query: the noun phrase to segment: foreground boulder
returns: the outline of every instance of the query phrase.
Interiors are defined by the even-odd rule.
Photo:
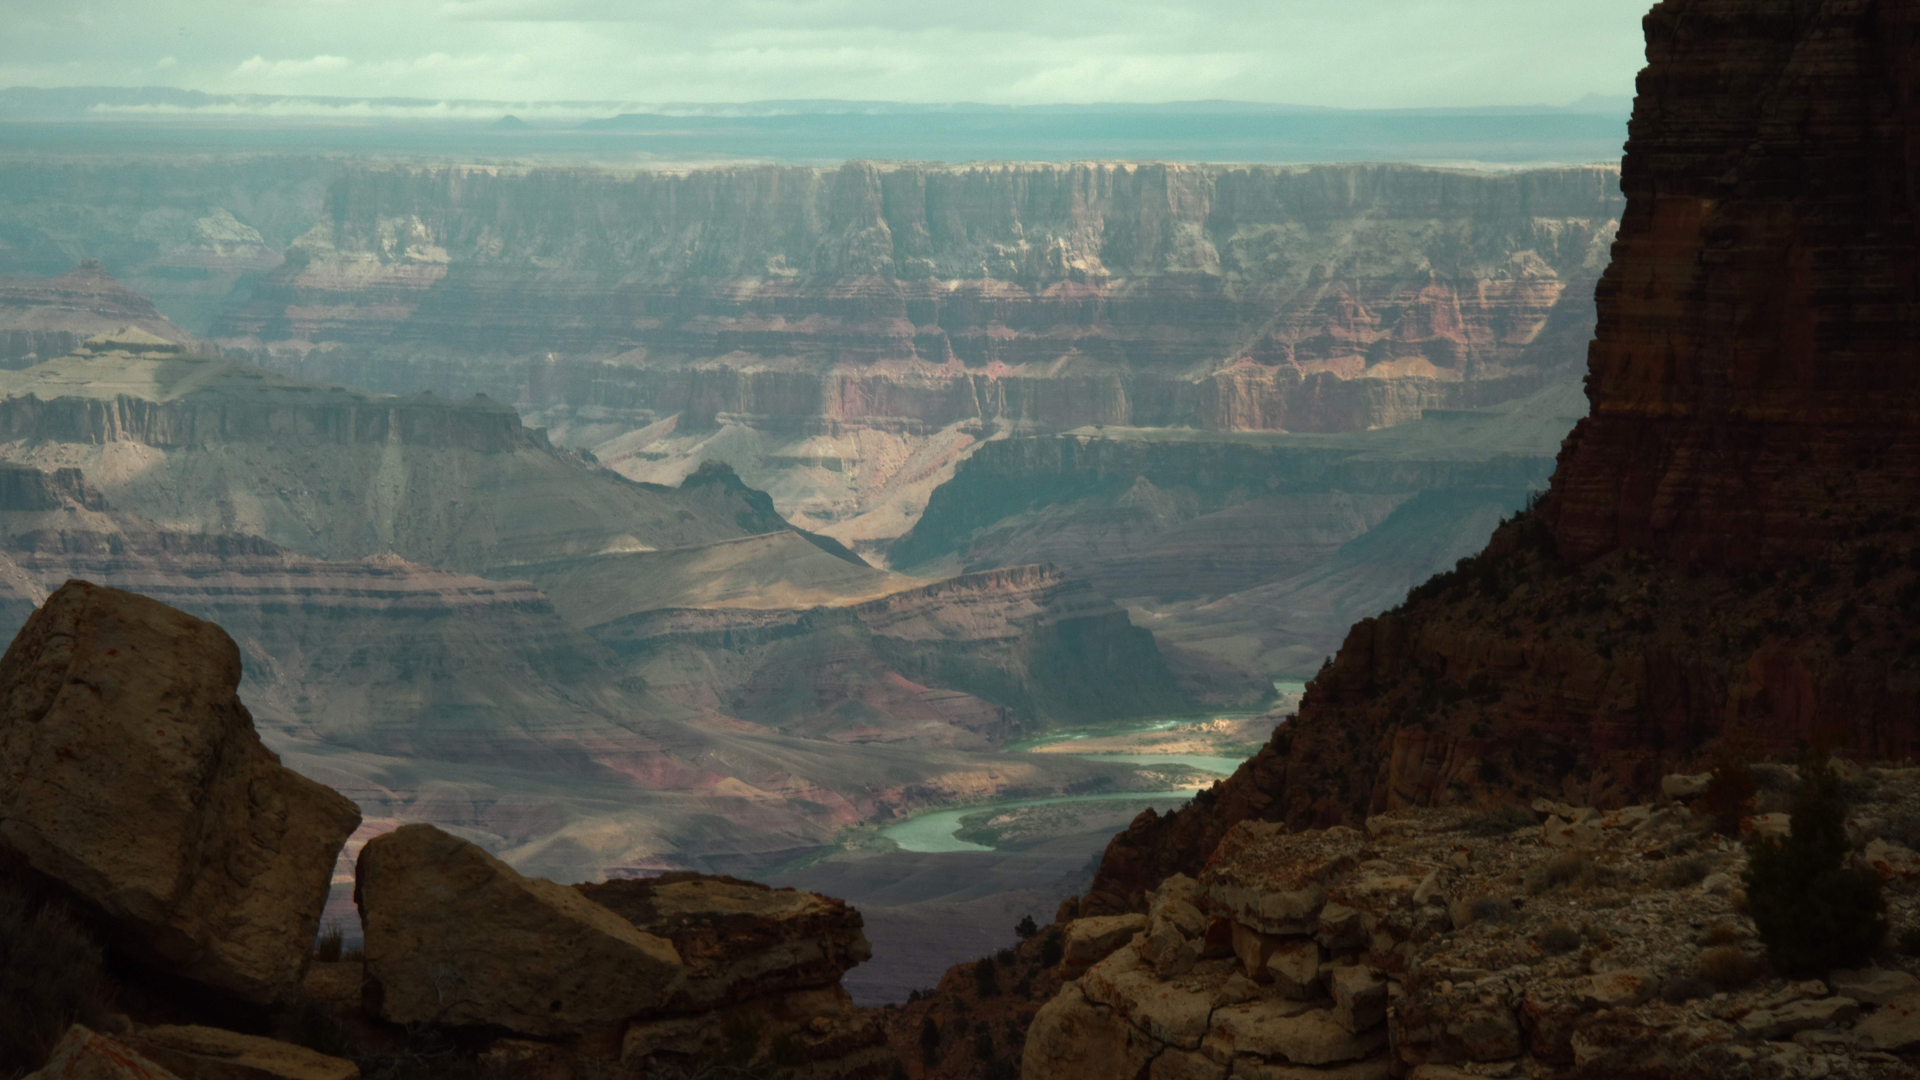
[[[687,967],[687,976],[669,1007],[678,1012],[798,990],[836,987],[843,973],[872,956],[860,913],[842,901],[788,888],[780,889],[723,876],[677,873],[649,879],[621,880],[575,886],[582,895],[645,931],[669,940]]]
[[[261,742],[236,692],[242,669],[236,644],[218,627],[143,596],[70,580],[29,618],[0,663],[0,860],[18,860],[53,881],[100,924],[118,951],[192,980],[261,1001],[278,1001],[298,985],[308,961],[338,850],[361,819],[352,801],[285,768]]]
[[[278,1040],[202,1026],[153,1026],[125,1039],[126,1044],[150,1060],[160,1064],[182,1080],[358,1080],[361,1070],[352,1062]]]
[[[180,1080],[171,1073],[117,1041],[76,1023],[66,1032],[43,1067],[24,1080]]]
[[[367,971],[380,1014],[391,1022],[495,1026],[539,1038],[597,1033],[659,1008],[683,993],[688,971],[671,942],[642,930],[574,890],[543,879],[526,877],[471,843],[424,824],[411,824],[368,842],[358,860],[355,894],[364,934]]]

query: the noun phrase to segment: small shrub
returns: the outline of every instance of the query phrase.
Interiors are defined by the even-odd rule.
[[[1689,975],[1671,979],[1662,988],[1661,997],[1669,1004],[1682,1005],[1688,1002],[1711,997],[1716,991],[1715,985],[1697,975]]]
[[[892,1063],[889,1080],[909,1080],[909,1074],[903,1062],[896,1060]]]
[[[1572,927],[1564,923],[1556,922],[1543,932],[1538,940],[1541,949],[1549,956],[1560,955],[1579,948],[1583,940],[1581,934]]]
[[[1736,838],[1740,833],[1740,823],[1759,788],[1758,782],[1750,768],[1743,761],[1727,760],[1714,770],[1702,799],[1707,812],[1714,822],[1715,832]]]
[[[1833,967],[1859,967],[1887,935],[1886,906],[1877,873],[1845,866],[1850,850],[1845,833],[1845,807],[1840,798],[1838,781],[1823,758],[1803,766],[1801,785],[1793,800],[1790,831],[1784,842],[1756,840],[1750,847],[1750,865],[1746,875],[1748,907],[1773,967],[1792,978],[1825,977]]]
[[[1735,927],[1727,923],[1719,923],[1707,929],[1700,937],[1699,944],[1709,948],[1741,944],[1745,936]]]
[[[344,946],[344,931],[339,923],[330,921],[321,928],[314,947],[313,960],[320,962],[337,962],[341,960]]]
[[[1728,945],[1703,950],[1695,967],[1698,977],[1722,990],[1736,990],[1751,984],[1765,972],[1765,964],[1738,947]]]
[[[1016,935],[1023,941],[1031,939],[1039,932],[1039,928],[1032,915],[1027,913],[1015,927]]]
[[[36,898],[16,882],[0,881],[0,1075],[27,1073],[38,1069],[66,1029],[75,1022],[98,1027],[109,1012],[102,950],[85,929],[57,904]]]
[[[1700,855],[1683,859],[1670,859],[1658,874],[1658,881],[1664,887],[1670,889],[1686,888],[1697,885],[1711,873],[1712,861]]]
[[[1539,894],[1571,886],[1589,879],[1594,871],[1591,861],[1583,855],[1570,854],[1560,856],[1528,873],[1526,883],[1530,893]]]
[[[975,964],[974,973],[977,995],[982,998],[995,996],[999,993],[997,965],[992,956],[983,958]]]
[[[1515,915],[1515,910],[1509,902],[1496,897],[1488,896],[1474,902],[1470,909],[1474,922],[1500,923],[1510,921]]]
[[[1060,964],[1064,955],[1064,945],[1061,933],[1058,929],[1050,929],[1041,944],[1039,960],[1042,966],[1050,968]]]
[[[923,1018],[919,1039],[924,1064],[930,1067],[938,1063],[940,1055],[941,1029],[931,1015]]]
[[[1533,814],[1519,807],[1503,806],[1472,817],[1461,828],[1470,836],[1485,838],[1505,836],[1520,829],[1533,827],[1536,823]]]
[[[1005,969],[1011,969],[1016,965],[1017,955],[1012,948],[1005,948],[995,954],[995,958],[999,967]]]

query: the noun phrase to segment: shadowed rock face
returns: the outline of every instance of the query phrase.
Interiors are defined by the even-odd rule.
[[[337,851],[361,820],[357,808],[338,794],[285,768],[254,734],[251,716],[235,694],[241,676],[239,651],[220,629],[145,597],[75,581],[60,588],[29,620],[0,662],[0,685],[7,687],[0,727],[8,783],[0,791],[0,850],[51,880],[102,922],[117,946],[138,959],[204,984],[258,1001],[276,1002],[295,988],[305,971]]]
[[[191,343],[192,338],[169,322],[147,297],[117,282],[97,261],[89,260],[66,274],[50,278],[0,278],[0,366],[20,367],[66,355],[96,334],[131,326],[174,342]]]
[[[1544,506],[1498,532],[1484,554],[1415,591],[1404,607],[1358,624],[1293,721],[1227,783],[1171,819],[1141,819],[1109,847],[1090,909],[1131,906],[1145,886],[1176,870],[1195,871],[1229,826],[1246,818],[1327,823],[1402,806],[1447,805],[1542,793],[1605,805],[1648,791],[1668,765],[1707,759],[1725,739],[1751,754],[1790,755],[1815,742],[1864,757],[1899,758],[1920,750],[1919,563],[1912,495],[1920,476],[1914,305],[1920,282],[1911,150],[1916,13],[1910,4],[1797,4],[1770,0],[1666,0],[1646,20],[1649,50],[1622,175],[1630,204],[1599,296],[1601,316],[1587,383],[1593,411],[1569,439]]]

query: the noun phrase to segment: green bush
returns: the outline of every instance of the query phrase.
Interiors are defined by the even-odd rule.
[[[918,1036],[924,1064],[932,1066],[938,1063],[941,1040],[941,1029],[932,1016],[925,1016]]]
[[[1051,968],[1061,963],[1064,955],[1064,945],[1061,932],[1056,928],[1050,928],[1046,936],[1042,941],[1039,959],[1042,967]]]
[[[314,961],[331,963],[341,961],[344,948],[344,931],[340,923],[330,921],[322,927],[316,940],[313,955]]]
[[[974,970],[977,994],[982,998],[996,996],[999,992],[997,965],[995,959],[989,955],[976,963]]]
[[[37,899],[17,881],[0,880],[0,1076],[37,1070],[65,1030],[74,1022],[100,1027],[109,1011],[102,949],[60,905]]]
[[[1845,807],[1839,793],[1839,782],[1824,760],[1815,760],[1802,767],[1802,781],[1792,805],[1790,834],[1782,841],[1754,840],[1750,850],[1750,865],[1746,875],[1749,910],[1774,969],[1791,978],[1825,977],[1834,967],[1859,967],[1879,946],[1887,934],[1886,906],[1878,876],[1870,870],[1855,870],[1845,865],[1850,849],[1845,836]]]
[[[1039,928],[1032,915],[1027,913],[1014,928],[1017,935],[1023,942],[1033,937],[1039,932]]]

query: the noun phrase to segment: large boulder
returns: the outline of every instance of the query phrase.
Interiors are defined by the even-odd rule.
[[[601,1032],[663,1007],[684,995],[688,971],[671,942],[641,929],[573,889],[543,879],[525,877],[475,845],[426,824],[411,824],[369,841],[358,858],[355,895],[363,929],[367,971],[381,1015],[391,1022],[496,1026],[538,1038]]]
[[[235,643],[218,627],[140,595],[70,580],[31,615],[0,662],[0,857],[23,862],[61,887],[103,927],[115,949],[175,974],[259,1001],[276,1001],[297,987],[308,962],[338,850],[361,819],[355,804],[330,789],[291,772],[262,744],[237,693],[242,664]]]
[[[112,1038],[75,1024],[67,1030],[42,1068],[28,1076],[24,1080],[180,1080],[171,1073]]]
[[[838,899],[721,876],[675,873],[647,879],[621,880],[574,886],[583,896],[620,916],[639,929],[669,940],[688,969],[679,996],[668,1005],[676,1011],[700,1009],[799,990],[837,987],[843,973],[872,956],[860,913]]]
[[[358,1080],[361,1074],[356,1063],[282,1041],[203,1026],[188,1025],[180,1026],[167,1025],[147,1028],[125,1039],[126,1044],[147,1058],[165,1067],[181,1080]]]

